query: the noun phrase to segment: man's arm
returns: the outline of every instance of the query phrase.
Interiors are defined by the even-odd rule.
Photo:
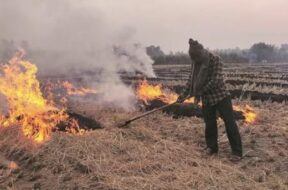
[[[207,83],[202,89],[202,93],[204,93],[208,91],[218,87],[219,86],[223,83],[222,64],[219,58],[215,58],[215,59],[211,65],[212,65],[212,71],[210,79]]]
[[[194,70],[194,66],[192,63],[191,68],[188,80],[180,96],[179,96],[177,101],[180,103],[181,103],[189,96],[191,96],[192,91],[191,87],[192,89],[192,82]]]
[[[200,68],[198,76],[196,80],[195,84],[193,91],[195,94],[196,95],[201,95],[203,90],[203,88],[208,77],[208,74],[209,64],[207,64],[203,63]]]
[[[192,63],[191,68],[188,80],[185,86],[185,88],[182,94],[186,96],[191,95],[193,89],[192,88],[193,83],[192,85],[193,80],[194,70],[195,65],[193,64]]]

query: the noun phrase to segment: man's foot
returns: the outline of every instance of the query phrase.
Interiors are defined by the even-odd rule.
[[[231,162],[238,162],[242,160],[242,156],[237,155],[233,154],[232,154],[229,159]]]
[[[219,152],[216,150],[214,150],[208,147],[204,149],[205,153],[210,156],[213,155],[215,155]]]

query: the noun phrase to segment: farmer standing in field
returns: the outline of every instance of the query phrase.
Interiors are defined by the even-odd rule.
[[[233,111],[230,93],[226,89],[222,72],[222,63],[219,57],[214,55],[207,50],[198,42],[191,39],[189,41],[190,48],[189,49],[189,54],[193,62],[190,76],[186,88],[177,101],[181,104],[186,98],[194,96],[197,103],[201,97],[203,108],[202,106],[205,124],[205,138],[207,146],[206,150],[209,155],[218,154],[218,138],[217,121],[216,112],[218,111],[219,115],[224,121],[227,134],[232,151],[231,161],[239,161],[242,157],[242,146],[241,139],[238,128],[233,115]]]

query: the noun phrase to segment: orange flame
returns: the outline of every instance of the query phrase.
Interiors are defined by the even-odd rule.
[[[168,104],[173,103],[176,101],[179,96],[175,93],[162,90],[162,86],[161,84],[153,85],[149,84],[146,80],[140,81],[139,85],[136,91],[137,98],[143,101],[147,104],[148,104],[148,102],[153,100],[158,99]],[[250,123],[254,123],[256,120],[257,116],[254,110],[251,106],[247,105],[243,108],[239,106],[233,106],[234,111],[240,111],[244,113],[245,121],[245,122]],[[186,103],[193,103],[195,102],[195,98],[193,97],[183,102]],[[202,105],[201,101],[198,105],[200,106]]]
[[[245,121],[247,123],[255,123],[257,116],[257,115],[252,107],[248,105],[244,105],[246,106],[243,108],[242,108],[239,106],[233,106],[233,109],[236,111],[240,111],[244,113]]]
[[[153,100],[158,99],[164,102],[165,103],[170,104],[176,102],[179,96],[175,93],[162,90],[162,84],[154,85],[149,84],[147,80],[144,80],[139,82],[139,85],[136,91],[137,98],[143,101],[147,104],[148,104],[148,102]],[[185,101],[185,103],[194,103],[194,97],[191,98]]]
[[[8,168],[12,170],[14,170],[18,168],[18,166],[16,162],[12,161],[11,160],[8,164]]]
[[[8,127],[14,125],[20,126],[22,131],[25,136],[31,139],[35,142],[40,143],[46,141],[51,137],[51,133],[54,127],[61,121],[67,120],[68,116],[65,112],[65,110],[56,108],[52,103],[44,98],[40,90],[40,84],[36,77],[37,69],[36,65],[22,59],[24,55],[23,51],[16,54],[8,63],[0,67],[0,92],[6,97],[9,108],[9,115],[7,116],[0,115],[0,127]]]
[[[73,84],[68,81],[64,81],[62,84],[63,86],[67,91],[68,95],[77,95],[84,96],[88,94],[94,94],[98,92],[94,89],[81,87],[80,88],[76,88]]]

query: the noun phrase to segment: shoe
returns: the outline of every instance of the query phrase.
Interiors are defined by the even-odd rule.
[[[242,160],[242,156],[237,155],[233,154],[232,154],[229,159],[231,162],[238,162]]]
[[[218,152],[219,151],[215,150],[212,149],[208,147],[204,149],[204,150],[206,154],[212,156],[210,155],[214,155],[218,153]]]

